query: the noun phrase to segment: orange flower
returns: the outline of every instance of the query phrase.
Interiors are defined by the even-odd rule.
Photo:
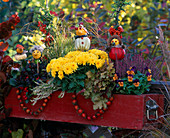
[[[148,72],[151,73],[151,69],[148,69]]]
[[[138,87],[140,83],[138,82],[134,82],[136,83],[133,83],[135,87]]]
[[[127,73],[128,75],[132,74],[130,75],[135,75],[134,71],[132,70],[128,70]]]
[[[129,76],[128,77],[128,82],[132,82],[133,80],[133,76],[131,75]]]
[[[1,0],[4,2],[9,2],[9,0]]]
[[[118,76],[115,72],[113,79],[114,81],[118,80]]]
[[[147,81],[151,81],[152,79],[152,75],[148,75],[147,77]]]
[[[122,80],[121,82],[118,82],[119,86],[122,87],[123,87],[124,84]]]

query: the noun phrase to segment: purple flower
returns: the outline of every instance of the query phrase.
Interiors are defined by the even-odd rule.
[[[133,70],[133,72],[136,68],[134,65],[131,70]]]
[[[146,76],[150,76],[152,74],[148,72],[147,71]]]
[[[147,66],[143,69],[148,70],[148,67]]]
[[[133,79],[133,83],[135,83],[139,82],[139,79],[135,79],[134,81]]]
[[[132,76],[134,75],[130,74],[127,76],[134,77]]]

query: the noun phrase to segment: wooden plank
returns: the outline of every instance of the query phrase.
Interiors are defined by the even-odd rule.
[[[95,120],[90,121],[83,118],[77,114],[72,103],[72,97],[71,99],[72,94],[67,93],[64,97],[65,98],[59,99],[58,96],[61,91],[55,92],[52,96],[43,112],[38,115],[40,116],[33,116],[26,113],[22,110],[19,104],[19,101],[17,100],[16,89],[13,88],[8,96],[5,101],[5,105],[7,108],[10,107],[12,108],[11,117],[24,118],[29,119],[33,119],[48,120],[64,122],[76,123],[92,125],[103,126],[107,126],[123,128],[134,129],[142,129],[144,125],[144,112],[145,114],[144,105],[144,98],[146,95],[126,95],[116,94],[114,95],[114,99],[112,104],[106,112]],[[92,107],[92,103],[90,99],[86,99],[82,96],[78,94],[77,99],[81,108],[85,110],[85,113],[86,111],[88,115],[93,115],[97,111],[94,111]],[[28,104],[28,108],[32,108],[35,110],[39,108],[43,101],[39,101],[35,106]],[[155,94],[155,96],[159,97],[161,95],[159,94]],[[146,96],[150,96],[154,94],[147,94],[148,95]]]

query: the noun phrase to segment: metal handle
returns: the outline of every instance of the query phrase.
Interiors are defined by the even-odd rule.
[[[153,121],[158,119],[158,107],[157,103],[153,100],[148,100],[146,103],[146,112],[147,116],[146,114],[148,120]],[[154,115],[155,118],[150,118],[151,115]]]

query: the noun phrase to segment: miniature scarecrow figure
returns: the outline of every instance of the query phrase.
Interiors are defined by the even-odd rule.
[[[122,60],[123,59],[125,54],[125,49],[124,51],[125,47],[122,42],[122,41],[118,35],[115,35],[111,36],[108,40],[108,48],[106,49],[109,53],[109,57],[113,60]]]
[[[81,23],[74,29],[76,29],[76,33],[75,40],[76,38],[75,43],[75,49],[78,50],[88,50],[90,47],[90,40],[87,36],[88,32],[85,27],[84,27],[82,23]]]
[[[28,52],[26,51],[25,51],[23,46],[19,44],[17,44],[16,49],[17,54],[15,55],[15,59],[19,61],[20,60],[26,59],[27,57],[26,53]]]
[[[40,46],[35,45],[34,47],[30,49],[30,53],[32,53],[33,58],[37,60],[41,57],[41,53],[42,53],[44,49]]]
[[[37,63],[37,73],[39,73],[39,64],[40,60],[39,60],[41,57],[41,53],[42,53],[44,49],[40,46],[35,45],[34,47],[30,49],[30,54],[31,52],[33,57],[35,60],[36,65]]]

